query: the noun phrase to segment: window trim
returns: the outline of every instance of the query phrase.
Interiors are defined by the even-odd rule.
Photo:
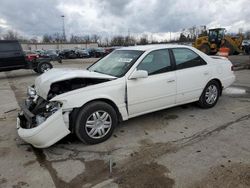
[[[169,49],[172,59],[174,63],[174,68],[177,72],[177,70],[182,70],[196,67],[203,66],[207,65],[207,62],[197,53],[191,49],[183,47],[179,48],[171,48]],[[202,59],[205,64],[203,65],[195,66],[181,69],[177,69],[176,59],[175,58],[174,54],[173,49],[184,49],[192,51],[194,53]]]
[[[153,50],[151,51],[147,54],[145,56],[138,64],[136,67],[136,70],[138,70],[137,68],[144,60],[145,58],[146,60],[147,56],[153,52],[164,50],[168,50],[167,51],[169,55],[170,64],[171,66],[170,65],[171,70],[160,73],[153,74],[149,75],[148,73],[149,78],[151,76],[153,76],[166,73],[170,72],[175,71],[175,62],[173,62],[171,55],[170,48],[163,48],[161,49]]]

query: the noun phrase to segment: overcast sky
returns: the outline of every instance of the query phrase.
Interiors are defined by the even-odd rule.
[[[146,33],[155,33],[155,37],[168,35],[168,32],[176,32],[180,31],[184,28],[188,28],[194,26],[207,25],[209,28],[214,27],[226,27],[228,32],[237,32],[240,27],[245,31],[250,29],[250,0],[215,0],[211,1],[197,0],[1,0],[0,11],[0,34],[5,32],[8,28],[27,36],[41,36],[46,33],[52,34],[56,32],[62,32],[62,20],[61,15],[65,15],[65,25],[67,37],[71,34],[79,35],[92,34],[107,35],[127,34],[129,29],[131,34]]]

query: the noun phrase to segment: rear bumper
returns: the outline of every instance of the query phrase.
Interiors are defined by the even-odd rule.
[[[35,147],[40,148],[44,148],[48,147],[52,145],[70,133],[68,126],[64,121],[62,109],[60,109],[53,114],[44,121],[44,122],[37,126],[33,128],[27,128],[27,125],[29,125],[34,117],[35,116],[24,107],[22,107],[22,112],[18,115],[17,120],[17,131],[19,136],[25,141],[31,144]]]
[[[222,82],[223,88],[227,88],[228,87],[234,83],[236,78],[235,75],[233,75],[231,76],[226,78],[222,80]]]

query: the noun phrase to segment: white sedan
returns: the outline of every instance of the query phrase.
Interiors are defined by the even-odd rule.
[[[179,45],[148,45],[146,46],[139,46],[120,48],[92,65],[87,70],[67,69],[52,69],[38,77],[35,81],[35,85],[28,88],[28,97],[22,106],[22,110],[19,114],[17,120],[17,127],[19,136],[24,140],[36,147],[41,148],[49,147],[67,135],[73,133],[83,142],[89,144],[96,144],[107,140],[112,134],[114,129],[118,123],[143,114],[187,103],[197,102],[200,107],[205,108],[213,107],[217,102],[223,90],[234,82],[235,78],[232,67],[232,63],[226,58],[217,56],[208,56],[200,51],[192,47]]]

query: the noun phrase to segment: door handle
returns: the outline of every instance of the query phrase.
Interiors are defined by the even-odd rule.
[[[209,72],[207,71],[203,73],[205,76],[209,75]]]
[[[168,82],[166,83],[171,83],[176,81],[174,79],[170,79],[166,81]]]

